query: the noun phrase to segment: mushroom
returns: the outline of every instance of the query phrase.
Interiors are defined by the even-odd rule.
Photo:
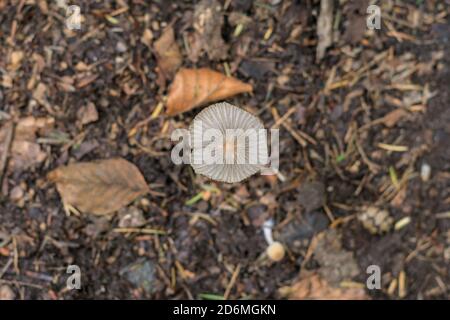
[[[285,252],[284,246],[279,242],[278,241],[274,241],[272,235],[272,229],[274,225],[273,219],[269,219],[264,222],[263,227],[263,231],[266,241],[269,245],[266,250],[266,254],[271,260],[276,262],[280,261],[284,258]]]
[[[260,171],[268,161],[267,134],[262,123],[257,117],[242,109],[228,103],[224,102],[214,104],[202,110],[194,119],[190,127],[191,165],[196,173],[218,181],[229,183],[239,182]]]

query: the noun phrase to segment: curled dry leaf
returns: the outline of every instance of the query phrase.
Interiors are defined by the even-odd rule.
[[[207,68],[195,69],[189,69],[181,68],[178,72],[170,89],[167,104],[167,115],[174,115],[182,113],[204,104],[215,101],[221,100],[238,94],[252,91],[252,86],[242,82],[232,77],[228,77],[220,73]]]
[[[108,214],[118,210],[128,204],[139,196],[147,193],[149,189],[143,176],[135,165],[121,158],[116,159],[100,160],[92,162],[79,163],[71,164],[67,166],[60,167],[50,172],[47,177],[51,182],[55,183],[65,205],[70,205],[85,213],[90,213],[100,215]]]
[[[178,46],[176,42],[173,27],[169,25],[163,32],[161,36],[154,44],[154,49],[156,54],[158,66],[158,83],[161,87],[165,84],[165,80],[173,77],[178,68],[181,66],[182,61],[182,57]]]

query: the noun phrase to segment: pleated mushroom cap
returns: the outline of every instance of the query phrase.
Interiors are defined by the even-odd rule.
[[[253,129],[255,133],[264,128],[263,124],[257,117],[242,109],[225,102],[214,104],[202,110],[194,119],[190,126],[190,144],[192,149],[191,158],[191,165],[196,173],[221,182],[233,183],[241,181],[258,172],[267,161],[268,154],[266,138],[262,139],[258,136],[257,141],[248,139],[244,135]],[[222,135],[223,141],[218,144],[224,158],[233,152],[232,161],[225,160],[221,163],[208,163],[201,161],[196,163],[195,159],[202,159],[206,148],[213,142],[204,138],[204,134],[207,129],[214,129]],[[233,138],[229,140],[228,129],[239,130],[237,135]],[[245,143],[236,143],[241,138],[245,139]]]

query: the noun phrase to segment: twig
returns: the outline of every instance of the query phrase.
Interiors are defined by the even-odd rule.
[[[241,266],[238,264],[235,269],[228,285],[224,294],[224,299],[227,300],[234,285],[236,281],[240,271]]]
[[[14,130],[14,125],[13,123],[9,123],[6,136],[4,152],[1,156],[0,161],[0,190],[2,185],[5,170],[9,152],[10,147],[12,143]]]
[[[31,283],[19,281],[13,280],[1,280],[0,278],[0,284],[2,283],[15,285],[22,286],[26,286],[39,289],[44,289],[44,287],[40,285],[38,285]]]
[[[357,149],[361,156],[364,163],[366,163],[366,164],[372,172],[376,173],[380,170],[380,166],[370,160],[365,153],[362,147],[357,139],[355,139],[355,144],[357,148]]]
[[[167,231],[154,229],[144,228],[116,228],[112,230],[115,232],[122,233],[137,233],[150,234],[165,235]]]
[[[11,257],[6,264],[2,269],[0,272],[0,280],[3,276],[7,271],[13,262],[13,260]]]
[[[277,119],[275,123],[272,125],[271,129],[278,128],[280,124],[281,124],[288,118],[296,111],[296,108],[294,107],[292,107],[281,117]]]
[[[306,140],[299,136],[297,132],[292,129],[285,121],[281,120],[281,118],[278,113],[278,112],[275,108],[271,108],[272,112],[272,114],[276,122],[277,125],[278,121],[293,137],[302,147],[305,147],[307,144]],[[283,119],[286,120],[286,119],[287,118]]]

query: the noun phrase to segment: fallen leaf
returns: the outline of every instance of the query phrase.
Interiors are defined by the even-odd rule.
[[[333,14],[334,0],[321,0],[320,9],[320,13],[317,24],[317,30],[318,42],[316,50],[316,61],[321,60],[324,56],[326,49],[332,44],[333,40]]]
[[[34,167],[46,159],[46,153],[42,151],[40,145],[36,142],[37,134],[43,134],[53,128],[54,122],[54,118],[36,118],[31,116],[20,119],[17,123],[14,130],[14,137],[9,152],[8,170],[13,170],[22,171]],[[7,138],[8,129],[11,124],[8,123],[0,128],[0,154],[6,152],[6,146],[4,142]]]
[[[319,274],[313,273],[304,277],[290,287],[286,288],[282,288],[281,293],[290,299],[295,300],[363,300],[368,299],[364,289],[356,287],[349,288],[333,287],[324,279]]]
[[[202,42],[201,37],[198,33],[192,32],[194,33],[189,33],[186,38],[189,45],[188,44],[187,53],[188,59],[194,63],[197,63],[202,52]]]
[[[218,72],[206,68],[196,69],[188,69],[182,68],[177,73],[169,92],[167,104],[167,115],[176,115],[194,108],[209,102],[221,100],[238,94],[252,91],[252,86],[242,82],[232,77],[228,77]]]
[[[33,92],[32,96],[34,100],[35,100],[41,105],[47,108],[47,109],[51,109],[49,103],[47,99],[47,94],[48,92],[47,87],[43,82],[39,83]]]
[[[228,45],[226,45],[222,37],[222,27],[224,21],[221,4],[216,0],[202,0],[195,6],[193,26],[195,30],[196,37],[193,38],[199,42],[199,46],[206,52],[211,60],[221,60],[227,58]],[[191,53],[190,57],[195,63],[199,56],[193,56]],[[200,55],[200,52],[196,53]]]
[[[153,34],[151,30],[149,29],[145,29],[140,39],[140,41],[144,44],[149,48],[151,48],[151,42],[153,39]]]
[[[343,35],[343,39],[351,44],[355,44],[362,40],[367,29],[366,24],[366,10],[369,5],[369,0],[360,0],[358,1],[348,1],[346,10],[348,18],[347,19],[348,24],[345,31]]]
[[[98,119],[98,113],[94,103],[90,102],[86,104],[88,105],[83,106],[79,109],[77,113],[77,117],[80,121],[82,125],[97,121]]]
[[[86,140],[88,141],[84,141],[79,145],[77,145],[73,147],[72,152],[73,156],[78,160],[80,159],[87,154],[94,150],[100,146],[99,142],[96,140]]]
[[[10,64],[8,65],[8,69],[12,71],[15,71],[20,68],[21,64],[21,60],[22,61],[24,57],[24,53],[21,51],[14,51],[11,53],[10,60]]]
[[[9,75],[6,73],[4,73],[2,79],[1,85],[6,88],[12,88],[13,84],[13,78]]]
[[[89,162],[71,164],[66,166],[60,167],[50,172],[47,176],[48,180],[56,184],[57,189],[60,194],[65,205],[69,205],[85,213],[90,213],[100,215],[108,214],[118,210],[127,205],[138,197],[147,193],[149,189],[143,176],[135,165],[121,158],[100,160]]]
[[[158,66],[158,83],[161,87],[164,85],[166,80],[172,78],[178,69],[181,65],[182,61],[182,57],[178,46],[176,42],[173,28],[169,25],[163,32],[161,36],[154,44],[154,49],[156,54]]]

